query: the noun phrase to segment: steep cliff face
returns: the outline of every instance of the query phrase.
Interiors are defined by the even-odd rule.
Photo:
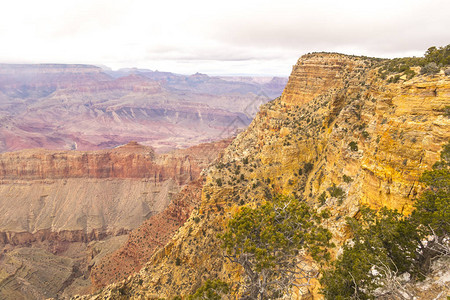
[[[434,76],[417,76],[412,79],[390,84],[378,77],[377,67],[381,60],[335,54],[318,53],[300,58],[281,97],[263,106],[251,125],[233,141],[217,164],[208,170],[202,193],[202,203],[164,248],[156,253],[139,273],[122,282],[108,286],[100,293],[91,297],[95,299],[125,295],[129,297],[170,297],[192,293],[208,278],[219,278],[232,284],[233,288],[239,288],[240,269],[224,260],[217,236],[233,213],[242,205],[254,205],[279,193],[305,199],[320,210],[329,209],[332,215],[325,225],[332,231],[334,240],[338,245],[348,238],[344,217],[356,217],[361,204],[367,203],[373,207],[387,206],[408,213],[415,197],[421,190],[418,180],[419,174],[428,169],[438,158],[441,147],[450,137],[450,121],[444,110],[450,103],[450,78],[442,73]],[[297,299],[312,291],[314,286],[309,289],[292,290],[292,298]]]
[[[181,150],[169,154],[155,155],[154,150],[150,147],[143,146],[135,142],[131,142],[123,146],[109,150],[103,150],[87,152],[75,151],[29,150],[0,154],[0,179],[6,180],[11,179],[33,180],[38,179],[96,178],[147,178],[156,182],[161,182],[172,179],[182,184],[196,177],[205,165],[202,165],[204,159],[211,159],[217,153],[203,154],[200,146],[189,150]]]
[[[61,236],[65,232],[63,239],[74,241],[87,241],[105,234],[116,234],[122,231],[126,232],[136,227],[151,215],[160,212],[169,204],[173,194],[177,193],[182,185],[198,177],[199,173],[213,158],[216,149],[211,146],[207,155],[197,152],[197,155],[187,154],[185,150],[172,154],[167,154],[156,157],[152,149],[133,142],[115,149],[95,152],[32,150],[1,154],[0,161],[2,181],[0,187],[2,216],[0,218],[0,231],[4,243],[22,244],[43,236]],[[59,235],[49,234],[56,231]],[[12,201],[17,205],[9,205]]]
[[[155,155],[152,148],[139,145],[135,141],[124,146],[115,149],[92,152],[68,151],[56,151],[40,149],[34,149],[0,154],[0,177],[3,179],[20,179],[24,180],[43,179],[80,178],[80,177],[91,178],[143,178],[154,177],[158,166],[154,161]]]
[[[286,104],[298,106],[309,102],[317,96],[322,94],[331,89],[336,88],[342,88],[344,85],[344,77],[348,72],[352,72],[356,68],[362,69],[365,66],[363,61],[357,58],[338,54],[318,53],[302,56],[293,67],[291,75],[282,95],[281,101]]]

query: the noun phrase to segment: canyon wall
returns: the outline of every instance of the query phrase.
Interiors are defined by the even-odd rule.
[[[0,154],[0,246],[2,250],[0,256],[0,299],[39,299],[51,297],[67,297],[76,293],[89,291],[90,285],[89,272],[102,258],[120,248],[127,240],[128,234],[147,220],[157,219],[161,229],[151,233],[150,239],[154,239],[153,250],[163,245],[187,217],[195,202],[177,195],[185,186],[197,180],[202,170],[217,158],[219,152],[229,144],[229,139],[220,142],[205,144],[164,154],[155,154],[153,149],[134,142],[113,149],[88,152],[78,151],[55,151],[40,149],[27,150]],[[46,262],[51,267],[45,268]]]
[[[200,205],[164,248],[156,252],[140,272],[121,282],[109,285],[96,294],[75,299],[100,299],[110,297],[146,298],[184,296],[192,293],[208,279],[220,279],[229,283],[236,294],[242,286],[242,270],[225,259],[217,235],[222,232],[231,216],[243,206],[254,206],[279,194],[289,195],[308,202],[320,211],[327,209],[332,215],[325,224],[333,234],[333,241],[339,246],[348,238],[345,217],[357,217],[362,203],[377,208],[384,206],[398,209],[406,214],[411,210],[413,202],[424,188],[417,182],[421,173],[430,168],[438,159],[442,147],[450,138],[450,120],[445,111],[450,104],[450,78],[442,72],[432,76],[418,75],[409,80],[405,78],[393,84],[379,77],[378,70],[384,60],[335,54],[318,53],[302,56],[294,67],[288,84],[281,97],[263,106],[249,127],[235,139],[215,166],[210,167],[207,172]],[[317,297],[317,287],[314,283],[311,287],[293,288],[290,298],[297,299]],[[330,196],[332,188],[341,190],[342,196]],[[429,290],[429,296],[434,297],[444,290]]]
[[[0,241],[17,245],[48,237],[53,237],[71,241],[87,241],[106,235],[123,233],[135,228],[152,215],[161,212],[169,203],[182,186],[197,178],[202,170],[217,157],[219,151],[225,147],[229,141],[222,141],[217,143],[205,144],[167,154],[155,155],[153,149],[133,142],[111,150],[103,150],[91,152],[74,151],[28,150],[0,154],[0,208],[2,213],[0,217]]]

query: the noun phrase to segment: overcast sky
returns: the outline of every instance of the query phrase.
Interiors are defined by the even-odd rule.
[[[132,0],[115,1],[111,0],[2,0],[0,12],[0,62],[17,63],[72,63],[101,64],[112,68],[135,67],[189,74],[199,72],[210,74],[259,74],[288,76],[293,65],[302,54],[315,51],[331,51],[351,54],[384,57],[421,56],[430,45],[442,46],[450,43],[450,0],[387,0],[365,1],[323,0],[297,1],[195,0],[166,1]]]

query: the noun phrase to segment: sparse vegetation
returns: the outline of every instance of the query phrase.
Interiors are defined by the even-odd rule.
[[[320,196],[319,195],[318,200],[320,204],[320,205],[324,205],[326,201],[327,197],[326,196],[326,192],[322,192]]]
[[[311,172],[313,168],[313,164],[309,162],[307,163],[305,163],[303,170],[305,174],[309,174],[309,172]]]
[[[328,188],[328,191],[331,197],[336,197],[334,198],[342,199],[345,195],[345,193],[342,189],[342,188],[336,186],[334,182],[331,187]]]
[[[421,74],[428,74],[426,75],[434,74],[438,73],[440,69],[436,63],[435,62],[431,62],[422,67],[420,71]]]
[[[388,83],[397,83],[400,79],[400,75],[395,75],[393,76],[388,79]]]

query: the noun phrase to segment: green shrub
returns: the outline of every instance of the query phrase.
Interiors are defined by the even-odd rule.
[[[388,83],[397,83],[400,79],[401,76],[399,75],[394,75],[396,76],[391,76],[393,77],[389,78]]]
[[[377,212],[364,206],[361,210],[361,218],[359,222],[348,217],[347,221],[353,235],[352,241],[344,244],[343,253],[334,263],[332,268],[323,272],[321,283],[323,287],[322,292],[326,299],[372,299],[374,290],[381,286],[381,277],[385,266],[392,270],[403,272],[408,271],[417,275],[417,268],[409,258],[414,256],[418,245],[417,240],[418,236],[413,225],[409,222],[398,212],[384,208]]]
[[[442,47],[431,47],[425,52],[424,57],[409,57],[386,60],[382,63],[378,73],[381,79],[386,79],[388,75],[398,73],[396,76],[392,76],[389,80],[389,82],[397,82],[401,76],[406,75],[407,80],[415,77],[415,73],[410,67],[422,67],[421,72],[423,74],[433,74],[438,72],[440,67],[450,65],[450,45]],[[425,67],[430,64],[431,66]],[[436,72],[436,66],[438,69]]]
[[[326,201],[327,197],[326,196],[326,192],[322,192],[322,193],[318,198],[318,202],[319,200],[320,205],[324,205]]]
[[[313,164],[309,162],[307,164],[306,162],[303,168],[305,174],[309,174],[309,172],[311,172],[313,168]]]
[[[331,187],[327,189],[331,197],[339,198],[343,198],[345,194],[345,192],[341,189],[343,188],[338,187],[333,183]]]
[[[442,244],[444,239],[448,238],[450,234],[450,169],[450,142],[444,146],[441,155],[441,161],[435,164],[432,171],[425,171],[419,180],[428,186],[428,187],[421,196],[415,203],[415,209],[412,214],[413,220],[418,224],[423,225],[422,229],[426,233],[435,235],[440,238],[433,243],[437,243]]]
[[[440,69],[439,68],[435,62],[431,62],[421,68],[420,73],[423,74],[428,74],[426,75],[434,74],[438,73]]]
[[[205,299],[212,300],[221,300],[226,298],[229,293],[229,285],[221,280],[212,280],[208,279],[200,288],[198,288],[194,294],[187,297],[190,300],[201,300]]]
[[[344,175],[343,176],[343,180],[345,183],[349,183],[353,181],[353,180],[350,176]]]
[[[450,45],[446,45],[448,46],[440,47],[438,48],[433,46],[433,47],[428,48],[428,49],[425,54],[425,60],[428,64],[432,62],[439,66],[445,66],[450,65]]]
[[[348,144],[348,145],[353,152],[358,151],[358,147],[356,142],[353,141]]]

